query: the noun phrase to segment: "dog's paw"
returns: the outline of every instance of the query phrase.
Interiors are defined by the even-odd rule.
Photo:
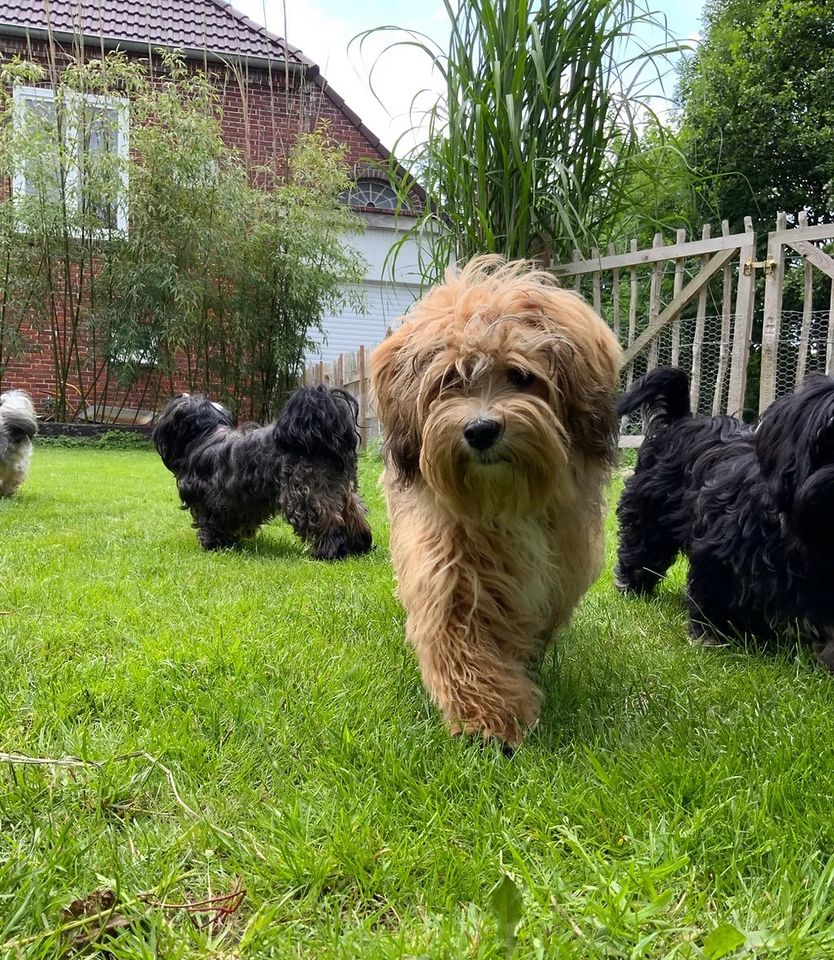
[[[327,532],[313,544],[312,552],[315,559],[328,561],[341,560],[348,556],[350,552],[350,543],[345,529],[337,528]]]
[[[698,622],[690,622],[688,629],[688,635],[690,644],[694,646],[713,647],[720,647],[727,646],[726,640],[722,638],[715,633],[705,624]]]
[[[612,574],[612,581],[615,588],[625,596],[646,598],[651,595],[657,582],[657,576],[650,574],[625,576],[619,567],[615,567]]]
[[[239,545],[239,540],[226,537],[219,537],[214,535],[198,533],[198,540],[202,548],[207,551],[212,551],[233,549]]]
[[[504,731],[504,736],[496,733],[491,734],[475,725],[459,723],[454,723],[449,726],[449,732],[453,738],[465,739],[485,749],[491,743],[499,746],[502,753],[505,757],[512,757],[523,741],[523,734],[517,727],[512,731]]]
[[[834,672],[834,640],[829,640],[814,644],[813,653],[815,661],[833,674]]]
[[[474,719],[449,721],[450,733],[454,736],[478,738],[484,741],[499,741],[507,748],[514,750],[520,745],[526,733],[538,723],[539,711],[538,698],[519,705],[516,711],[511,713],[497,713],[493,715],[481,715]]]
[[[499,742],[504,752],[510,755],[519,747],[523,739],[523,731],[518,721],[512,721],[497,722],[485,725],[481,722],[465,721],[454,722],[449,725],[450,734],[454,737],[468,738],[485,743],[492,742]]]
[[[626,594],[631,592],[629,585],[625,580],[622,575],[619,567],[615,567],[612,573],[612,582],[614,587],[620,592]]]
[[[372,534],[370,528],[364,528],[355,532],[350,539],[350,553],[356,555],[361,555],[369,552],[372,547]]]

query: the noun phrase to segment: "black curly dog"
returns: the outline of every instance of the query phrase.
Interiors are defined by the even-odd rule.
[[[627,481],[617,511],[621,535],[615,579],[620,590],[648,595],[681,551],[689,558],[687,597],[692,637],[708,643],[745,635],[766,642],[791,630],[812,646],[821,662],[834,671],[834,379],[815,376],[795,395],[783,397],[771,405],[755,430],[731,417],[693,417],[690,410],[688,379],[683,370],[666,367],[651,371],[620,399],[617,412],[623,416],[642,408],[645,437],[633,476]]]
[[[168,402],[152,432],[153,440],[165,466],[175,475],[183,508],[191,512],[201,546],[208,550],[233,546],[242,539],[254,536],[259,526],[280,513],[288,520],[296,534],[309,545],[315,558],[330,560],[367,552],[373,543],[365,508],[357,492],[358,405],[346,391],[321,386],[301,388],[292,394],[276,422],[264,427],[248,423],[237,428],[231,412],[203,396],[183,394]]]

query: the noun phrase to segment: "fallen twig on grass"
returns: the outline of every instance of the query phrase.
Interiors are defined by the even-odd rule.
[[[108,900],[103,908],[63,923],[56,928],[25,937],[12,939],[0,945],[3,956],[9,956],[11,950],[28,946],[50,937],[61,936],[89,927],[99,921],[105,922],[98,930],[99,935],[106,932],[108,923],[113,916],[116,903]],[[123,908],[128,908],[139,905],[141,901],[137,898],[118,904]],[[119,915],[118,928],[125,925],[121,922],[123,918]]]
[[[63,936],[72,933],[68,949],[74,955],[80,954],[106,937],[110,938],[117,936],[119,932],[131,926],[131,920],[116,910],[118,899],[114,890],[108,888],[95,891],[87,897],[74,900],[61,914]]]
[[[185,911],[199,929],[209,924],[216,930],[224,924],[229,918],[238,912],[246,896],[246,890],[242,885],[241,879],[238,877],[231,892],[202,900],[174,903],[156,900],[149,894],[140,894],[139,898],[145,903],[155,908],[170,912]],[[208,915],[203,922],[197,922],[194,915],[204,914]]]
[[[87,897],[74,900],[61,914],[61,922],[57,928],[26,937],[14,939],[0,945],[3,957],[13,949],[18,950],[50,937],[68,938],[67,950],[76,956],[106,938],[117,936],[121,931],[145,920],[144,915],[130,916],[130,912],[139,906],[171,912],[184,912],[199,930],[209,925],[216,934],[227,920],[239,911],[247,892],[242,885],[241,878],[237,878],[231,893],[197,901],[173,903],[157,900],[153,894],[147,892],[121,902],[113,889],[96,890]],[[194,915],[208,914],[201,923]]]
[[[143,759],[163,772],[178,804],[188,815],[198,819],[202,816],[184,801],[180,794],[172,771],[158,759],[145,751],[133,751],[128,753],[115,756],[103,761],[97,761],[69,756],[57,758],[34,757],[14,752],[0,752],[0,762],[18,765],[51,766],[74,768],[87,767],[102,769],[112,764],[123,762],[133,759]],[[223,836],[229,837],[232,835],[213,824],[209,825]]]

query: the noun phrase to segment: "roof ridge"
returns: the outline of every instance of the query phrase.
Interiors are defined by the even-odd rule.
[[[255,21],[239,10],[228,0],[204,0],[231,16],[249,29],[281,47],[286,54],[291,54],[309,67],[318,69],[318,65],[303,53],[301,49],[290,44],[286,39],[270,31],[266,26]]]

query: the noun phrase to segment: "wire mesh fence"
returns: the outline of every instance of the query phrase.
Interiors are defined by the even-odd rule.
[[[778,342],[775,397],[780,397],[794,392],[811,375],[829,372],[832,366],[830,339],[830,313],[827,308],[808,312],[797,310],[782,310],[780,336]]]
[[[703,253],[704,243],[681,243],[679,231],[677,243],[669,249],[668,259],[661,259],[665,249],[656,243],[651,252],[655,261],[647,264],[632,263],[640,253],[632,244],[630,261],[624,267],[616,266],[628,258],[614,256],[598,259],[599,270],[591,272],[586,265],[576,276],[564,276],[563,281],[595,306],[617,335],[627,357],[619,380],[622,391],[647,371],[661,365],[679,365],[690,375],[692,409],[700,414],[728,413],[730,405],[741,406],[738,397],[731,399],[731,375],[734,363],[746,363],[750,316],[736,313],[740,287],[748,275],[740,254],[743,242],[748,253],[752,248],[752,234],[729,236],[728,232],[712,241],[712,249]],[[637,437],[643,430],[638,414],[623,422],[621,433]],[[741,357],[733,357],[739,335],[746,337]],[[716,267],[712,258],[718,244],[722,244],[718,251],[725,260]],[[743,392],[743,381],[735,392]]]
[[[727,330],[726,318],[719,314],[711,314],[702,318],[681,317],[679,346],[675,365],[685,369],[690,377],[690,399],[693,412],[702,415],[716,415],[727,411],[728,405],[730,358],[732,349],[732,332]],[[657,335],[654,351],[655,366],[672,365],[672,330],[668,326]],[[621,378],[621,389],[626,389],[631,381],[644,375],[649,369],[649,350],[643,350],[634,360],[631,371],[624,369]],[[642,434],[642,423],[639,413],[623,419],[621,433],[634,436]],[[697,340],[700,325],[703,334]],[[736,317],[731,313],[731,322],[735,323]]]

